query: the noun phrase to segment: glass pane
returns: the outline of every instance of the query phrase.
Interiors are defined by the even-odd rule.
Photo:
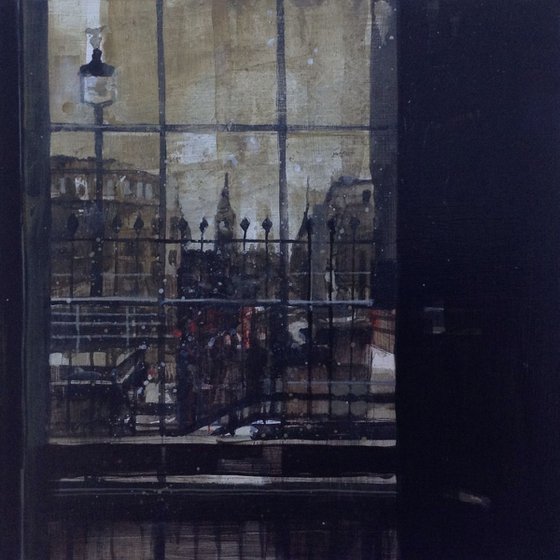
[[[51,152],[52,227],[51,234],[52,267],[51,352],[50,360],[51,380],[50,437],[106,437],[153,429],[160,417],[154,412],[161,392],[165,407],[172,407],[174,398],[174,358],[158,350],[159,329],[167,320],[149,300],[157,301],[160,287],[165,284],[165,270],[160,265],[162,259],[160,233],[157,229],[160,199],[159,158],[159,134],[140,134],[59,132],[52,135]],[[150,368],[150,364],[168,363],[169,367]],[[172,424],[174,416],[167,415],[165,421]],[[138,303],[126,304],[126,298],[131,298]],[[173,312],[169,310],[169,318],[174,325]],[[165,387],[160,381],[165,370]],[[158,395],[155,405],[151,405],[154,395]],[[129,421],[134,410],[134,425]]]
[[[91,61],[94,45],[101,49],[103,62],[114,67],[114,73],[111,79],[111,103],[104,108],[104,121],[111,124],[154,123],[159,122],[156,22],[155,3],[150,0],[136,0],[132,10],[127,2],[110,2],[106,0],[49,0],[49,64],[51,121],[58,123],[94,124],[94,108],[83,102],[79,71],[81,67]],[[99,35],[96,30],[103,28]]]
[[[166,112],[168,123],[214,123],[216,119],[216,78],[214,40],[212,13],[214,4],[210,1],[202,2],[190,0],[183,2],[165,1],[165,34],[166,100]]]
[[[141,170],[152,174],[158,177],[159,173],[160,156],[159,135],[151,133],[126,134],[120,133],[105,133],[103,136],[103,158],[113,169],[134,170]]]
[[[81,65],[86,64],[91,57],[92,48],[89,44],[85,29],[100,27],[100,21],[106,17],[107,1],[93,2],[86,0],[49,0],[49,24],[48,43],[49,63],[50,115],[53,122],[93,123],[94,117],[91,108],[81,102],[80,93],[79,70]]]
[[[333,183],[343,177],[345,182],[352,184],[357,180],[371,182],[369,167],[369,137],[367,132],[357,132],[344,134],[336,133],[314,133],[289,134],[287,144],[287,175],[289,187],[290,227],[290,236],[297,235],[308,200],[311,214],[319,212],[320,205],[328,205],[327,196]]]
[[[89,294],[89,270],[91,243],[83,240],[82,232],[90,231],[94,220],[93,206],[95,195],[94,135],[90,133],[53,133],[51,139],[51,253],[52,257],[51,274],[51,293],[53,297],[85,296]],[[71,241],[75,236],[79,239]],[[82,226],[78,235],[80,224]]]
[[[155,2],[151,0],[135,0],[133,6],[127,1],[108,2],[107,37],[103,46],[106,61],[116,67],[116,100],[106,111],[106,122],[111,123],[157,123],[159,119],[157,47],[157,31]]]
[[[179,1],[169,0],[165,2],[165,39],[167,90],[167,120],[171,123],[238,123],[265,124],[276,121],[276,4],[274,0],[235,0],[231,1],[215,0],[203,2],[196,0]]]
[[[394,378],[393,347],[387,347],[384,353],[390,363],[383,388],[379,386],[377,357],[372,325],[374,312],[366,302],[371,301],[376,258],[375,231],[375,187],[371,180],[369,168],[369,135],[365,132],[344,133],[311,133],[289,134],[287,148],[290,218],[290,236],[296,241],[292,248],[289,268],[291,293],[294,300],[311,300],[315,302],[347,302],[353,305],[319,306],[311,313],[294,307],[289,315],[289,327],[293,342],[305,360],[305,366],[295,364],[287,369],[287,392],[302,396],[310,393],[314,397],[311,408],[305,400],[288,402],[288,409],[291,413],[339,420],[351,418],[357,427],[366,420],[377,419],[394,420],[394,405],[386,400],[386,404],[377,403],[377,393],[391,394]]]
[[[310,2],[298,0],[287,0],[285,7],[286,63],[288,120],[289,124],[310,125],[367,125],[369,120],[370,76],[369,68],[371,36],[371,16],[369,12],[370,1],[341,2],[337,0],[327,0]]]
[[[232,228],[233,238],[240,238],[243,233],[239,223],[246,217],[250,223],[247,230],[247,238],[264,238],[262,223],[267,216],[272,221],[271,238],[278,236],[278,155],[276,134],[266,133],[240,134],[230,133],[211,134],[170,134],[168,146],[168,201],[178,203],[178,209],[189,223],[193,238],[199,238],[198,225],[204,217],[209,222],[207,238],[214,239],[217,229],[216,218],[224,187],[226,173],[228,177],[228,196],[235,218]]]
[[[159,433],[162,422],[168,430],[177,430],[177,413],[176,408],[177,380],[175,362],[175,344],[158,347],[162,322],[177,323],[177,317],[171,308],[162,319],[154,306],[130,302],[88,304],[85,300],[82,305],[54,299],[52,306],[52,332],[50,350],[50,417],[49,430],[51,441],[63,441],[69,438],[87,439],[153,435]]]
[[[145,270],[141,273],[142,280],[134,277],[143,266],[135,270],[136,248],[147,258],[155,249],[154,243],[144,237],[153,237],[152,223],[159,213],[159,136],[152,134],[123,134],[107,133],[101,138],[102,152],[101,165],[97,167],[94,153],[94,133],[53,133],[51,146],[52,162],[51,192],[52,200],[52,240],[60,258],[53,258],[53,294],[81,296],[90,295],[92,275],[99,274],[100,295],[156,294],[158,286],[152,282],[153,271]],[[101,235],[110,238],[116,234],[114,222],[118,219],[120,223],[118,230],[121,239],[113,248],[112,243],[99,244],[96,240]],[[137,236],[134,226],[140,216],[145,222],[144,234]],[[67,278],[66,285],[62,285],[56,277],[60,274]],[[102,262],[96,263],[95,253],[103,252]],[[126,236],[132,239],[127,243],[123,243]],[[98,272],[93,271],[96,265],[100,267]],[[100,190],[96,187],[99,178]],[[135,249],[129,247],[133,242]]]
[[[56,132],[51,134],[50,151],[52,160],[51,165],[61,161],[74,159],[81,162],[89,159],[93,159],[95,155],[95,141],[94,134],[89,132],[74,132],[70,133],[64,132]],[[54,191],[52,193],[55,197],[56,188],[53,184]]]
[[[93,437],[187,434],[206,439],[210,425],[220,433],[241,423],[256,439],[274,437],[290,439],[380,437],[379,426],[370,420],[394,420],[393,306],[377,304],[378,278],[389,257],[393,233],[395,138],[390,102],[394,89],[394,68],[375,74],[378,80],[370,93],[371,16],[367,2],[285,0],[285,41],[278,41],[282,4],[272,0],[126,2],[84,1],[75,7],[62,0],[52,0],[50,7],[50,58],[53,131],[51,135],[52,199],[51,367],[51,437]],[[392,57],[392,13],[378,12],[382,3],[376,3],[375,23],[385,57]],[[277,78],[286,64],[289,130],[276,130],[284,118],[277,106]],[[379,101],[374,129],[369,131],[369,107],[372,96]],[[167,97],[159,105],[158,77]],[[393,424],[383,436],[394,444]],[[248,426],[263,415],[272,422]],[[281,213],[288,228],[280,228]]]

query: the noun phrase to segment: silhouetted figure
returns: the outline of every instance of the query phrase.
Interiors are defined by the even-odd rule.
[[[232,412],[229,417],[227,427],[226,426],[227,432],[225,432],[231,435],[231,436],[235,436],[235,432],[238,426],[238,420],[237,416],[235,412]]]

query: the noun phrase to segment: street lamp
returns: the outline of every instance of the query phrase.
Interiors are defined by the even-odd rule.
[[[79,71],[80,79],[80,87],[81,101],[86,104],[93,106],[94,109],[101,110],[106,106],[113,104],[116,89],[114,75],[115,68],[111,65],[107,64],[102,61],[102,51],[100,50],[101,40],[101,33],[106,27],[94,28],[86,28],[86,34],[90,36],[90,44],[93,48],[91,61],[87,64],[81,66]]]

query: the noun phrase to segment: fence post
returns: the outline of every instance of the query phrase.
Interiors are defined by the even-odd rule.
[[[136,234],[135,260],[135,295],[138,296],[139,294],[139,276],[140,272],[139,257],[139,237],[141,232],[144,227],[144,223],[142,219],[139,213],[133,226]]]
[[[73,212],[68,218],[67,223],[67,229],[70,235],[71,246],[70,265],[70,283],[69,281],[70,296],[71,300],[74,296],[74,273],[75,239],[75,235],[79,225],[78,219]]]
[[[334,244],[336,228],[336,219],[333,217],[328,220],[327,225],[329,232],[329,273],[328,292],[329,304],[328,313],[329,335],[329,349],[328,372],[328,418],[332,419],[332,387],[334,368],[334,319],[333,302],[334,280]]]
[[[348,411],[348,419],[351,420],[352,414],[351,406],[354,395],[352,392],[353,372],[354,344],[355,344],[354,337],[355,311],[354,303],[352,304],[350,331],[350,353],[349,376],[349,388]],[[353,215],[350,220],[350,224],[352,240],[351,274],[351,300],[353,303],[355,296],[355,279],[356,269],[355,265],[356,243],[356,237],[357,229],[360,224],[360,220]]]
[[[306,223],[307,237],[308,265],[308,274],[307,297],[308,301],[307,308],[308,337],[307,378],[307,415],[310,420],[312,414],[312,386],[313,364],[313,310],[311,302],[312,296],[313,277],[312,246],[313,220],[311,217],[307,217]]]
[[[114,295],[118,295],[118,236],[120,231],[122,227],[122,221],[119,215],[116,214],[112,222],[111,226],[113,231],[115,235],[114,248],[114,269],[113,292]]]

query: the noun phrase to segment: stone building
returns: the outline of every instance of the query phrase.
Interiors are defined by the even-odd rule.
[[[102,296],[148,296],[157,293],[158,280],[157,257],[157,241],[159,237],[158,220],[160,190],[158,177],[148,172],[125,167],[119,162],[112,160],[103,160],[103,190],[102,209],[97,208],[95,191],[96,171],[94,158],[81,159],[59,156],[51,158],[52,166],[51,193],[53,256],[52,297],[68,297],[72,288],[73,296],[89,296],[92,280],[91,259],[92,243],[101,224],[104,239],[101,273],[102,279]]]

